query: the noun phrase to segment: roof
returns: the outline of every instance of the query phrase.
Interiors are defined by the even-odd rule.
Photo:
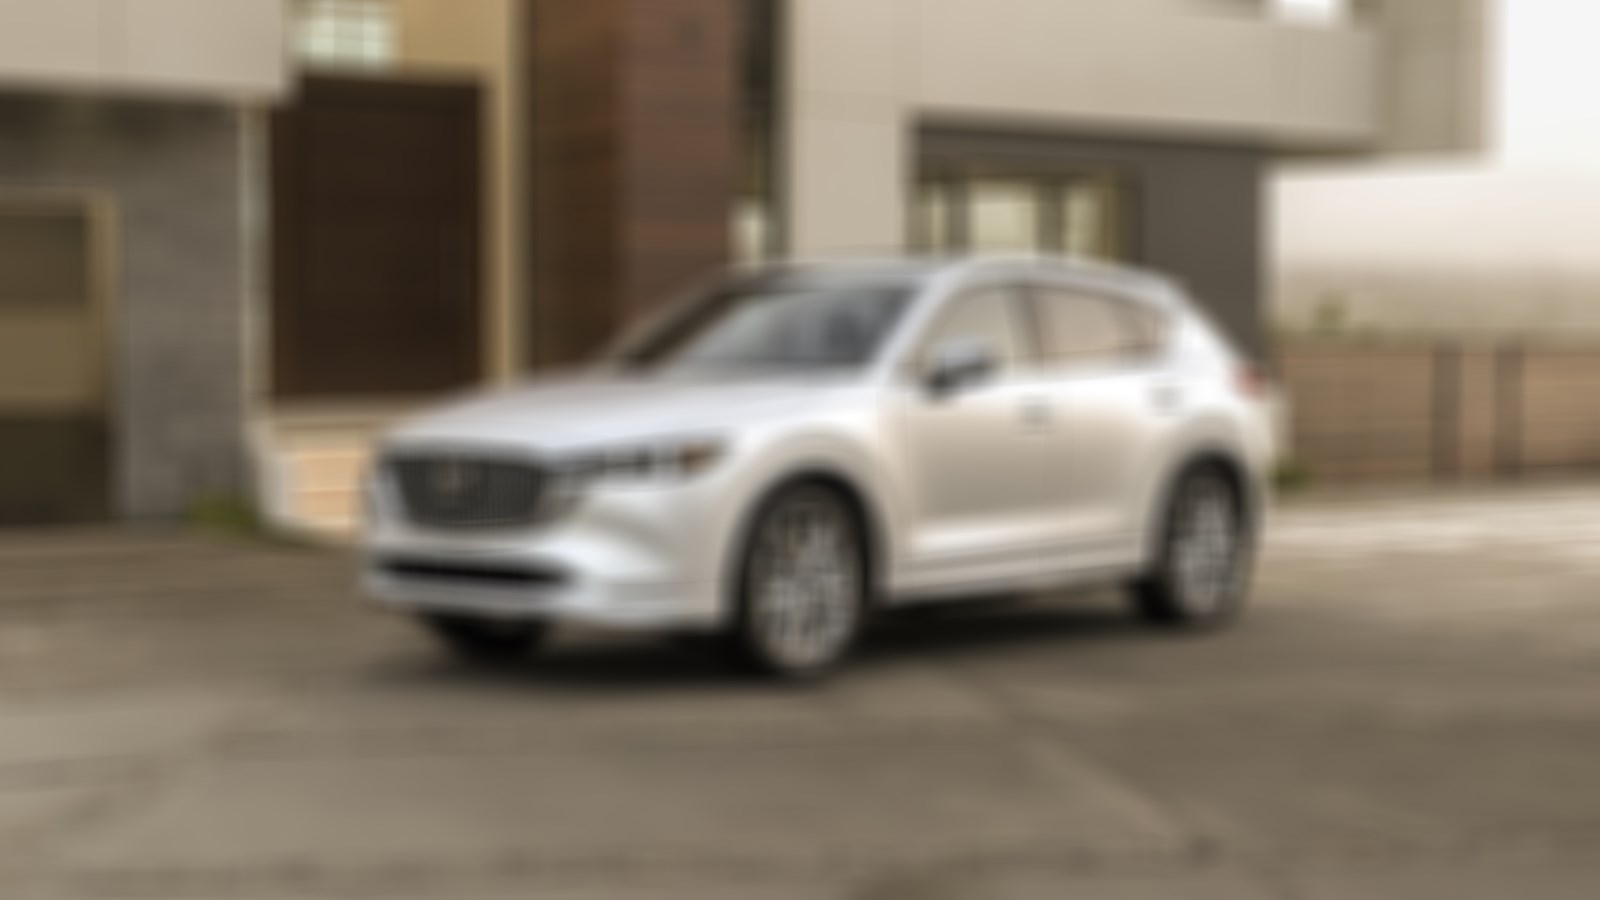
[[[869,278],[923,280],[941,276],[979,275],[993,269],[1013,270],[1025,267],[1103,281],[1113,281],[1130,287],[1171,288],[1176,285],[1173,280],[1154,271],[1082,258],[1039,255],[1001,255],[954,257],[928,256],[885,256],[875,257],[826,257],[786,261],[753,267],[757,270],[786,270],[847,272]]]

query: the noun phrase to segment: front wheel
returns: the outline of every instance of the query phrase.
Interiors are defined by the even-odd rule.
[[[818,485],[802,485],[782,491],[759,513],[747,541],[738,580],[738,615],[733,636],[737,653],[751,667],[768,674],[798,678],[818,675],[835,666],[848,654],[862,627],[869,583],[864,533],[855,512],[837,491]]]
[[[1215,464],[1191,468],[1177,481],[1158,535],[1156,556],[1150,572],[1133,587],[1134,607],[1141,617],[1156,624],[1198,630],[1220,627],[1234,620],[1243,609],[1255,550],[1243,502],[1229,477]]]

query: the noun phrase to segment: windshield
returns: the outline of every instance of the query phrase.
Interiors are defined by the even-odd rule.
[[[785,274],[761,276],[718,288],[650,331],[643,340],[623,354],[622,361],[631,366],[665,371],[765,367],[802,368],[855,368],[871,362],[914,296],[914,286],[908,281],[829,280]]]

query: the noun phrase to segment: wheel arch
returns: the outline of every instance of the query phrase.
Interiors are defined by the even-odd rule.
[[[1199,469],[1212,468],[1221,473],[1238,503],[1238,508],[1252,534],[1261,526],[1261,493],[1248,465],[1239,453],[1217,444],[1207,444],[1189,451],[1167,476],[1158,496],[1157,516],[1152,517],[1159,528],[1165,520],[1165,510],[1170,508],[1174,493],[1190,473]]]
[[[1260,532],[1263,494],[1249,466],[1240,454],[1222,445],[1208,443],[1199,446],[1184,454],[1165,476],[1156,494],[1146,530],[1146,559],[1152,559],[1167,526],[1167,514],[1177,490],[1187,476],[1200,469],[1214,468],[1223,475],[1235,497],[1246,528],[1252,537]]]
[[[815,463],[796,466],[769,480],[740,514],[731,545],[735,551],[727,555],[724,577],[724,603],[739,603],[740,582],[748,545],[759,519],[774,501],[785,492],[804,485],[817,485],[833,491],[843,499],[856,519],[865,543],[863,547],[867,572],[868,604],[875,607],[881,602],[887,585],[887,576],[892,550],[892,540],[882,506],[859,479],[836,466],[823,463]],[[739,614],[736,605],[727,612]]]

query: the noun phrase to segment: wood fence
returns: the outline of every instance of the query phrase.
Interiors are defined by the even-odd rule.
[[[1600,471],[1600,348],[1521,344],[1375,344],[1293,342],[1280,350],[1279,375],[1288,393],[1290,412],[1288,455],[1315,478],[1326,481],[1465,480],[1514,477],[1541,472]]]

